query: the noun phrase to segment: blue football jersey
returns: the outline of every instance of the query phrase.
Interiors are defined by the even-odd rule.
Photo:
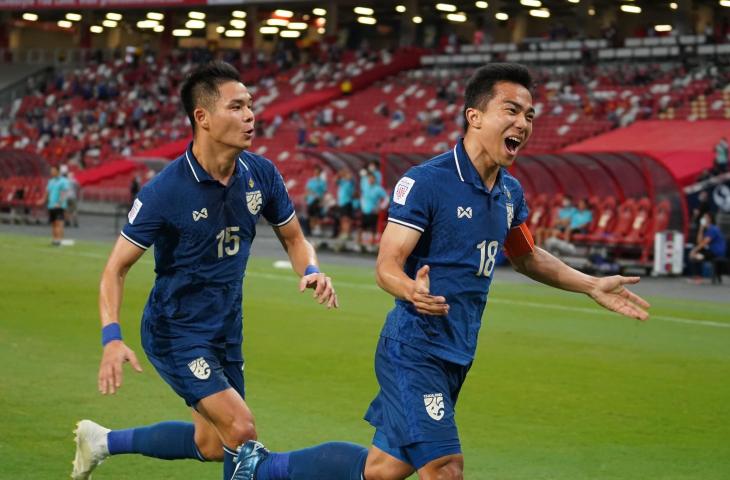
[[[463,365],[473,362],[482,317],[494,271],[497,254],[503,247],[508,231],[524,222],[528,214],[523,191],[518,181],[505,170],[501,170],[491,191],[487,190],[459,140],[454,149],[410,169],[394,187],[388,221],[420,231],[422,235],[404,266],[405,273],[412,279],[423,265],[430,265],[430,293],[444,297],[451,308],[447,316],[432,316],[419,314],[410,302],[396,299],[395,308],[389,312],[381,335],[423,349],[440,358]]]
[[[274,226],[283,226],[294,218],[295,212],[281,176],[275,166],[266,158],[244,151],[237,158],[234,172],[227,187],[212,178],[201,166],[192,153],[192,143],[185,153],[169,165],[142,189],[134,203],[121,234],[129,241],[145,250],[154,244],[156,278],[143,314],[143,332],[152,332],[142,337],[145,350],[157,355],[194,346],[209,346],[226,349],[226,357],[232,361],[242,360],[242,284],[251,245],[256,233],[256,223],[261,215]]]

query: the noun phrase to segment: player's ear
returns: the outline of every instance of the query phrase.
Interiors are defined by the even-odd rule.
[[[204,109],[199,107],[194,110],[193,115],[197,124],[202,128],[207,130],[209,127],[209,119],[208,112]]]
[[[466,118],[468,123],[470,127],[478,129],[481,128],[482,116],[482,112],[474,108],[468,108],[465,113]]]

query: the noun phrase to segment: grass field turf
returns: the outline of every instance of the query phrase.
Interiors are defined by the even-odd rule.
[[[653,319],[645,325],[600,311],[586,298],[537,286],[500,282],[497,270],[475,363],[460,397],[457,416],[466,457],[466,479],[730,479],[730,319],[728,303],[688,302],[667,298],[651,298]],[[114,429],[173,419],[189,419],[188,410],[144,359],[142,375],[125,368],[124,387],[115,397],[101,397],[95,389],[100,351],[96,300],[99,275],[111,245],[82,242],[71,248],[53,249],[44,238],[0,235],[0,364],[4,365],[0,388],[0,479],[67,479],[73,454],[72,430],[76,420],[88,417]],[[376,390],[372,362],[377,336],[392,300],[375,286],[371,269],[324,265],[335,280],[343,308],[329,312],[316,305],[307,294],[298,294],[295,275],[272,268],[272,259],[252,259],[244,290],[246,378],[249,403],[255,413],[260,438],[272,449],[292,449],[334,439],[368,444],[373,431],[361,418]],[[96,473],[93,479],[220,479],[221,465],[186,461],[169,462],[133,456],[111,458]],[[153,279],[152,254],[147,254],[129,274],[122,313],[125,341],[143,358],[139,340],[139,318]]]

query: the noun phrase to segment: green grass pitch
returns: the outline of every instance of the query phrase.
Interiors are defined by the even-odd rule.
[[[730,479],[730,317],[728,303],[687,302],[669,298],[651,298],[654,318],[644,325],[599,310],[588,299],[547,288],[500,282],[498,270],[484,321],[477,358],[460,397],[457,415],[466,458],[466,479],[534,480],[601,479]],[[67,479],[73,454],[72,430],[77,419],[90,418],[114,429],[173,419],[189,419],[188,410],[144,359],[142,375],[126,369],[123,389],[114,397],[101,397],[95,389],[100,350],[97,310],[98,278],[111,245],[81,242],[72,248],[52,249],[43,238],[2,235],[0,239],[0,358],[0,479]],[[246,379],[249,404],[255,412],[260,439],[275,450],[296,448],[334,439],[368,444],[373,432],[361,418],[376,389],[372,364],[378,333],[392,300],[375,286],[371,269],[324,265],[335,280],[342,306],[339,311],[326,311],[298,290],[294,274],[272,268],[273,259],[252,259],[244,290]],[[171,462],[123,455],[109,460],[95,474],[94,479],[220,479],[221,465],[186,461]],[[139,340],[139,318],[153,278],[152,255],[147,253],[128,276],[121,321],[127,343],[143,358]]]

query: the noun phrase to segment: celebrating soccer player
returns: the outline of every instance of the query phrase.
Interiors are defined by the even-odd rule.
[[[455,404],[474,357],[479,332],[498,253],[503,247],[516,270],[538,281],[562,289],[586,294],[605,308],[636,319],[647,320],[648,303],[624,287],[639,281],[638,277],[615,276],[598,279],[571,268],[535,245],[525,223],[528,213],[521,184],[507,172],[531,134],[534,115],[529,71],[521,65],[494,63],[478,69],[466,85],[464,114],[467,133],[451,150],[407,171],[394,188],[387,226],[382,237],[377,264],[377,283],[396,299],[383,328],[375,356],[375,368],[380,390],[364,417],[376,430],[370,450],[345,443],[329,443],[296,452],[270,453],[254,440],[244,446],[235,480],[401,480],[416,472],[422,480],[463,480],[463,458],[455,418]]]
[[[314,288],[316,301],[330,308],[339,306],[330,278],[318,271],[315,251],[303,235],[280,173],[269,160],[246,151],[251,145],[254,127],[251,96],[234,67],[220,61],[200,68],[187,78],[181,89],[182,102],[193,129],[193,140],[185,152],[140,191],[102,275],[99,300],[103,350],[97,384],[101,394],[114,394],[122,385],[123,364],[129,362],[136,371],[142,371],[134,352],[122,340],[119,314],[126,273],[150,246],[154,245],[156,279],[142,317],[142,343],[148,358],[166,382],[191,408],[193,423],[167,422],[113,432],[87,419],[78,423],[72,479],[87,479],[96,466],[110,455],[134,453],[164,459],[193,459],[224,462],[224,479],[232,478],[236,448],[256,437],[253,415],[246,404],[242,366],[242,282],[258,220],[262,215],[274,228],[297,273],[301,275],[300,290]]]

